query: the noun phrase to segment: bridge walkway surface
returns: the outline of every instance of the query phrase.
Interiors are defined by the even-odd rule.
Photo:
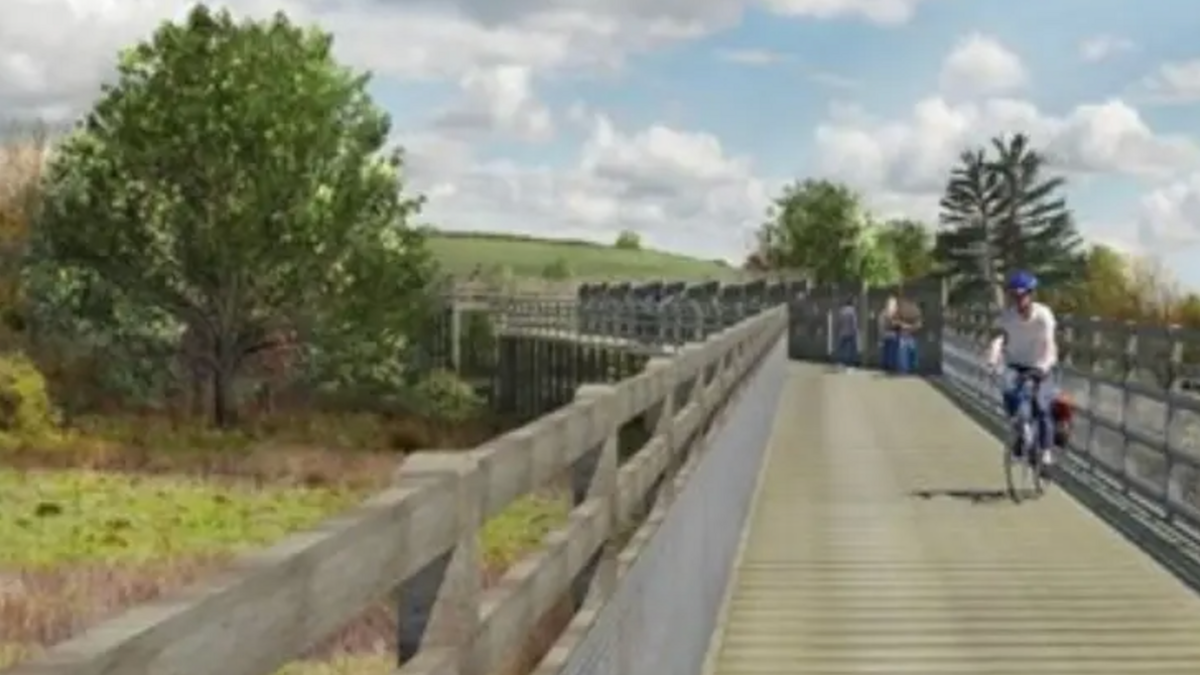
[[[1013,504],[1005,495],[999,442],[924,381],[863,372],[835,373],[818,364],[791,363],[734,576],[706,663],[707,675],[867,675],[1058,675],[1194,675],[1200,671],[1200,597],[1087,510],[1053,487],[1039,500]]]

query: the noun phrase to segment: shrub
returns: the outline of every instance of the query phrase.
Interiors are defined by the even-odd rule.
[[[503,289],[514,280],[515,274],[511,265],[503,264],[495,264],[482,271],[482,277],[485,283],[497,289]]]
[[[450,422],[465,422],[479,415],[482,411],[484,402],[468,383],[449,370],[436,369],[424,376],[414,387],[415,404],[420,413],[436,420]]]
[[[31,360],[22,353],[0,354],[0,446],[10,447],[46,440],[55,434],[58,423],[58,414],[49,395],[46,380]]]
[[[572,271],[569,264],[565,259],[560,257],[545,266],[542,272],[542,278],[549,280],[563,280],[570,279],[572,275]]]
[[[614,244],[615,248],[625,250],[641,250],[641,240],[639,235],[635,232],[626,229],[619,234]]]

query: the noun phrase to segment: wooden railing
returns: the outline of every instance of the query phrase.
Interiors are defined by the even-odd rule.
[[[786,330],[786,308],[776,307],[682,349],[675,357],[653,359],[642,373],[613,385],[581,387],[574,403],[471,451],[416,453],[397,470],[393,486],[352,511],[269,548],[240,558],[228,572],[185,591],[128,611],[10,671],[8,675],[268,675],[392,592],[397,596],[401,674],[485,675],[526,637],[549,608],[569,597],[578,612],[540,665],[539,673],[554,673],[653,532],[657,522],[643,521],[649,499],[668,500],[677,488],[673,474],[689,453],[703,452],[707,430],[738,395],[742,383]],[[513,566],[496,585],[483,589],[478,531],[483,523],[520,497],[568,475],[574,504],[567,523],[547,537],[542,548]],[[649,421],[653,435],[632,458],[618,466],[618,431],[639,415]]]

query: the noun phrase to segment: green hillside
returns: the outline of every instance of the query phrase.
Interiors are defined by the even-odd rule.
[[[485,271],[507,266],[515,277],[541,277],[545,268],[561,258],[569,268],[573,279],[588,280],[629,279],[656,279],[660,278],[698,280],[737,278],[739,271],[722,262],[692,258],[682,255],[652,250],[626,250],[592,242],[576,240],[556,240],[522,235],[480,232],[455,232],[437,231],[430,236],[430,247],[446,271],[454,276],[468,276],[479,270]]]

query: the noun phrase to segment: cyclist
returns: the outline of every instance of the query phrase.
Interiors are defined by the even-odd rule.
[[[1002,312],[997,326],[998,334],[991,343],[987,357],[988,365],[994,370],[1000,370],[1002,355],[1004,360],[1003,366],[1020,374],[1027,374],[1039,380],[1038,394],[1033,402],[1035,419],[1039,420],[1038,429],[1043,465],[1048,465],[1054,460],[1050,451],[1054,430],[1052,408],[1055,398],[1050,386],[1045,380],[1057,363],[1058,357],[1055,314],[1047,305],[1034,301],[1033,296],[1038,284],[1037,277],[1027,271],[1017,271],[1007,279],[1006,288],[1010,306]],[[1003,391],[1003,401],[1006,412],[1010,419],[1015,417],[1019,403],[1020,378],[1014,377]]]

